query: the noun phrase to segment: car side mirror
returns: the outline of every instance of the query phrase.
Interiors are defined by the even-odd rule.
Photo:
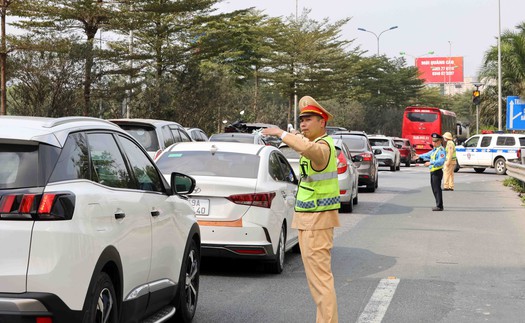
[[[355,162],[361,162],[363,161],[363,157],[360,155],[354,155],[356,156],[352,156],[352,161]]]
[[[380,149],[374,149],[374,155],[377,155],[382,154],[382,150]]]
[[[394,145],[397,147],[395,148],[401,149],[402,147],[402,145],[398,144]]]
[[[196,183],[195,179],[187,175],[176,172],[172,172],[174,173],[171,173],[171,178],[170,183],[173,193],[185,195],[186,194],[190,194],[194,191]]]

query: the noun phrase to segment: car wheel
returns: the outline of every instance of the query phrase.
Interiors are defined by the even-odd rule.
[[[410,159],[409,161],[406,161],[405,163],[405,167],[410,167],[411,165]]]
[[[200,262],[200,253],[196,242],[192,239],[187,252],[184,258],[184,262],[181,269],[181,273],[179,279],[179,291],[178,304],[174,305],[176,306],[175,321],[178,322],[191,322],[195,314],[197,305],[199,284]]]
[[[485,170],[485,168],[474,168],[475,172],[478,173],[483,173]]]
[[[454,172],[458,172],[460,168],[459,162],[456,161],[456,166],[455,164]]]
[[[369,192],[375,192],[376,186],[377,188],[376,182],[374,182],[372,183],[367,185],[366,187],[366,191]]]
[[[396,168],[395,161],[390,167],[390,171],[391,171],[395,172]]]
[[[341,203],[341,205],[340,209],[341,213],[352,213],[353,211],[353,202],[352,200],[346,203]]]
[[[284,223],[281,228],[278,245],[277,248],[277,252],[275,256],[275,258],[269,265],[269,272],[271,273],[278,274],[282,273],[284,267],[285,251],[285,243],[286,239],[285,232],[285,228]]]
[[[353,201],[352,201],[354,205],[357,205],[358,203],[358,190],[356,187],[356,195],[353,199]]]
[[[118,322],[118,304],[116,294],[112,280],[107,273],[101,272],[96,279],[92,289],[89,294],[86,313],[83,321],[91,323],[93,322],[98,323],[109,323]]]
[[[505,159],[500,157],[495,162],[495,169],[497,174],[500,175],[505,175],[506,173],[506,163]]]

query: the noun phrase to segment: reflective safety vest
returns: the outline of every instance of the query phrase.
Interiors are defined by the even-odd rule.
[[[440,148],[435,149],[435,151],[431,154],[430,159],[431,161],[435,161],[436,160],[439,153],[447,153],[443,150],[445,150],[443,146],[438,147]],[[435,166],[433,164],[431,168],[430,167],[430,172],[432,172],[443,168],[443,165],[439,166]]]
[[[337,170],[337,163],[335,147],[333,142],[333,138],[329,136],[323,136],[314,141],[323,140],[328,143],[330,149],[330,153],[328,165],[322,171],[315,171],[312,166],[311,161],[305,157],[301,156],[299,163],[300,167],[301,178],[297,194],[295,210],[301,212],[316,212],[339,209],[340,207],[340,195]]]

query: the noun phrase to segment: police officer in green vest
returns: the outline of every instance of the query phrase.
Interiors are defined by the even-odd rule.
[[[334,227],[340,226],[339,220],[340,194],[337,173],[337,164],[335,148],[332,138],[326,134],[326,124],[333,116],[310,96],[305,96],[299,101],[300,113],[300,126],[301,134],[292,134],[277,128],[267,128],[262,131],[263,135],[278,136],[290,147],[297,151],[301,155],[300,166],[301,177],[296,198],[295,212],[292,227],[298,229],[299,235],[299,245],[308,283],[312,297],[317,306],[316,323],[338,323],[338,315],[334,279],[331,269],[331,250],[333,246],[333,239]]]
[[[420,158],[426,161],[424,165],[429,167],[431,176],[431,185],[432,189],[435,199],[436,203],[436,207],[432,208],[432,211],[443,211],[443,202],[441,184],[443,177],[443,166],[445,162],[446,157],[446,153],[444,148],[442,144],[443,140],[442,136],[434,132],[431,136],[434,148],[429,152],[425,154],[420,155],[416,155],[414,159]]]

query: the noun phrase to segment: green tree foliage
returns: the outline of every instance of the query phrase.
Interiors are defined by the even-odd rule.
[[[71,44],[61,47],[56,44],[78,41],[72,35],[79,33],[85,37],[84,47],[81,53],[84,60],[83,91],[84,100],[83,115],[90,115],[93,59],[93,44],[94,38],[100,26],[108,21],[111,15],[111,10],[106,6],[107,2],[102,0],[19,0],[11,4],[11,12],[22,19],[13,24],[17,27],[28,30],[38,36],[45,36],[39,40],[39,48],[54,52],[65,52]],[[32,44],[18,42],[18,48],[32,48]]]
[[[9,91],[11,106],[10,114],[15,114],[35,116],[57,117],[82,114],[82,96],[80,80],[82,80],[82,64],[63,53],[24,51],[11,56],[9,63],[12,69],[16,69],[16,77]]]
[[[411,105],[421,89],[423,88],[423,82],[418,77],[418,73],[416,69],[411,67],[404,67],[404,60],[390,60],[384,56],[376,56],[368,58],[364,58],[360,60],[362,66],[358,75],[359,82],[361,86],[361,97],[360,101],[363,105],[365,110],[366,127],[363,129],[369,133],[377,133],[395,136],[400,136],[401,132],[402,118],[405,107]]]
[[[316,21],[308,17],[309,11],[305,9],[301,16],[296,18],[291,16],[280,22],[276,22],[273,26],[275,32],[272,44],[273,50],[266,67],[261,74],[263,78],[273,85],[277,91],[289,100],[288,115],[288,121],[291,121],[295,93],[300,97],[307,94],[320,99],[332,98],[340,95],[338,91],[349,78],[349,66],[347,57],[354,53],[345,51],[345,47],[350,45],[351,41],[341,39],[340,34],[342,26],[349,21],[349,18],[337,21],[331,25],[327,19]]]
[[[404,61],[390,60],[385,57],[364,58],[360,49],[341,37],[341,29],[350,18],[330,23],[327,18],[319,21],[310,18],[308,9],[300,17],[272,18],[250,9],[215,15],[212,8],[219,0],[103,0],[20,0],[14,8],[21,19],[16,25],[30,31],[29,38],[14,39],[17,47],[13,61],[10,102],[17,107],[12,111],[20,114],[43,115],[62,115],[81,114],[112,118],[126,116],[164,119],[177,121],[184,125],[203,128],[209,133],[220,131],[225,124],[241,119],[278,124],[281,128],[292,122],[294,96],[312,95],[335,114],[334,124],[353,129],[397,135],[401,126],[401,116],[404,106],[429,102],[433,95],[424,92],[415,68],[405,66]],[[104,45],[96,42],[95,35],[100,36],[100,28],[104,29]],[[37,76],[29,82],[31,72]]]
[[[502,97],[511,96],[518,96],[525,97],[525,22],[516,26],[517,31],[505,31],[501,36],[501,65],[502,87]],[[482,100],[480,106],[480,124],[490,126],[497,126],[498,122],[498,90],[497,86],[498,82],[498,50],[497,46],[492,46],[485,54],[484,63],[479,75],[485,84],[482,90]],[[505,113],[503,113],[503,124],[505,121]]]
[[[112,22],[113,29],[125,38],[108,44],[121,60],[117,62],[123,70],[128,70],[133,89],[137,93],[147,92],[147,102],[138,100],[140,95],[134,95],[132,105],[134,117],[139,115],[142,107],[150,107],[146,110],[158,116],[167,115],[174,115],[172,110],[178,108],[174,99],[169,92],[170,88],[177,85],[177,80],[183,79],[187,67],[195,50],[196,28],[211,19],[209,14],[213,11],[212,7],[219,0],[128,0],[122,8],[122,12]],[[140,89],[144,86],[148,86],[148,90]]]

